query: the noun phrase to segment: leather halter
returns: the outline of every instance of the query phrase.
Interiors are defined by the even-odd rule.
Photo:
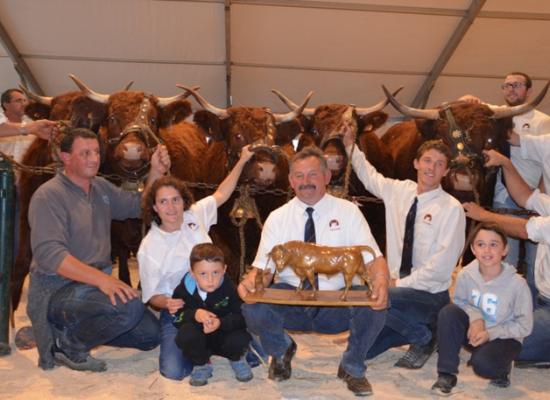
[[[471,138],[468,130],[461,129],[456,122],[452,113],[450,105],[448,103],[443,106],[444,113],[449,126],[446,140],[449,141],[451,153],[453,157],[449,165],[450,170],[461,166],[459,159],[467,159],[470,168],[474,167],[476,163],[484,164],[484,158],[478,153],[476,151],[471,144]]]

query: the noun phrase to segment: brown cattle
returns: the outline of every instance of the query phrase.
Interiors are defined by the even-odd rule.
[[[369,280],[362,255],[362,251],[368,251],[375,258],[375,254],[372,248],[366,245],[362,246],[332,247],[298,241],[290,241],[282,244],[274,246],[268,255],[274,261],[277,272],[282,272],[286,267],[290,267],[301,281],[296,291],[301,291],[306,278],[312,287],[314,296],[317,289],[315,286],[315,274],[325,274],[330,276],[342,273],[345,281],[345,288],[340,300],[344,301],[351,286],[355,275],[359,275],[370,287]]]
[[[190,94],[184,93],[168,98],[163,98],[139,91],[121,91],[108,95],[95,92],[72,74],[71,78],[88,98],[106,106],[108,116],[106,122],[100,131],[100,141],[104,155],[101,171],[112,182],[128,190],[142,190],[150,164],[150,158],[158,144],[165,144],[172,159],[172,172],[181,179],[195,182],[201,171],[201,164],[206,147],[206,141],[204,135],[197,126],[184,121],[192,112],[190,103],[185,99]],[[137,219],[123,221],[113,221],[111,236],[113,249],[118,252],[113,255],[114,259],[118,258],[121,278],[130,280],[127,271],[127,260],[130,255],[136,253],[141,240],[141,221]]]
[[[288,197],[284,193],[288,191],[288,157],[293,151],[291,141],[299,132],[300,126],[295,119],[307,104],[312,93],[308,94],[303,104],[295,110],[284,114],[277,114],[264,107],[233,107],[222,109],[214,106],[193,89],[179,85],[177,86],[191,93],[204,110],[195,113],[194,120],[202,128],[209,138],[208,150],[205,156],[205,174],[201,181],[214,184],[221,182],[236,162],[243,146],[252,145],[255,155],[245,167],[239,181],[241,185],[250,184],[259,189],[271,191],[272,192],[251,193],[257,206],[259,220],[264,221],[271,211],[285,203]],[[218,215],[218,223],[210,232],[214,242],[224,250],[232,278],[238,279],[240,269],[235,267],[241,263],[241,244],[239,232],[232,222],[230,214],[234,201],[229,201],[220,208]],[[245,248],[245,263],[251,262],[259,241],[260,229],[257,223],[252,222],[244,224]],[[275,194],[274,189],[278,189],[279,194]],[[238,197],[237,192],[232,198]]]
[[[414,120],[396,124],[387,131],[381,139],[390,150],[394,161],[395,178],[415,180],[416,174],[413,168],[413,160],[421,143],[431,139],[441,139],[450,147],[453,157],[449,166],[451,170],[444,183],[444,188],[461,201],[472,200],[484,205],[490,205],[492,202],[495,174],[485,169],[482,149],[496,149],[505,154],[509,152],[507,133],[513,126],[512,117],[526,112],[537,106],[543,98],[550,83],[548,83],[541,92],[532,102],[516,106],[492,106],[485,104],[474,104],[458,101],[447,103],[435,109],[415,109],[401,104],[383,87],[387,97],[394,107],[403,114],[414,118]]]

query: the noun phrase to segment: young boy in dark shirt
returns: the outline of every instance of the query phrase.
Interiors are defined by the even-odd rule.
[[[253,376],[250,368],[244,357],[252,337],[247,331],[245,321],[241,313],[241,300],[234,285],[229,278],[225,276],[226,267],[222,250],[210,243],[203,243],[195,246],[192,250],[190,256],[190,263],[191,269],[184,277],[174,291],[173,298],[178,298],[184,300],[184,306],[174,314],[174,324],[178,329],[176,343],[186,358],[192,361],[194,365],[190,378],[190,384],[194,386],[206,385],[212,374],[212,366],[209,362],[210,356],[216,354],[229,359],[237,380],[244,382],[251,380]]]

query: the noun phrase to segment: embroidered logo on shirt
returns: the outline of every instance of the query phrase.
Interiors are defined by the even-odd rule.
[[[432,215],[430,214],[425,214],[423,218],[423,222],[429,224],[431,224],[432,220]]]
[[[102,195],[102,199],[104,203],[108,205],[109,203],[110,205],[110,203],[108,195]]]
[[[198,225],[193,222],[191,222],[187,224],[190,229],[192,230],[196,230],[198,227]]]
[[[528,123],[524,123],[522,127],[522,130],[529,130],[530,128],[530,124]]]
[[[226,295],[226,297],[214,304],[214,309],[221,309],[219,308],[227,307],[229,303],[229,299]]]
[[[335,231],[333,230],[338,230],[340,229],[340,225],[338,220],[336,219],[331,219],[329,223],[329,229]]]

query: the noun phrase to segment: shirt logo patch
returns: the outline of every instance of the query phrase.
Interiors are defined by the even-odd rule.
[[[105,204],[109,205],[110,203],[108,195],[102,195],[102,199]]]
[[[425,214],[423,218],[423,222],[431,225],[432,219],[432,215],[430,214]]]
[[[197,230],[198,226],[198,225],[193,222],[191,222],[187,224],[189,228],[189,229],[193,230]]]
[[[334,219],[332,219],[329,223],[329,229],[334,231],[335,230],[340,230],[340,225],[338,220]]]

